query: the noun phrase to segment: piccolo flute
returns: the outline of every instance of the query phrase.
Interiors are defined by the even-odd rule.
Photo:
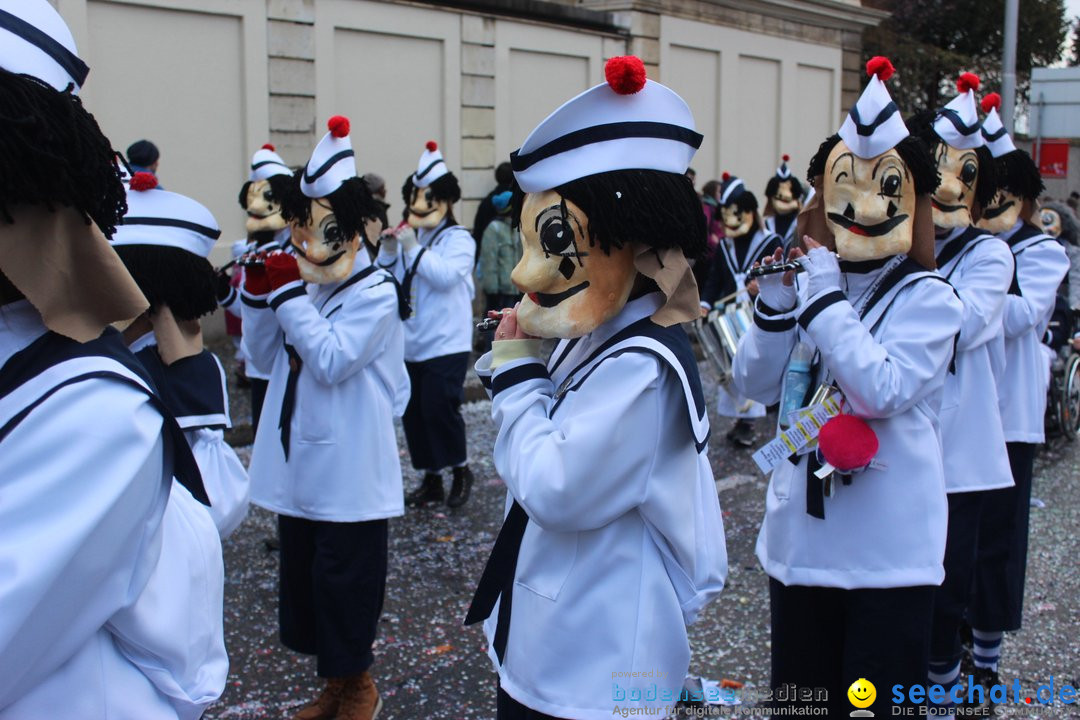
[[[805,270],[801,261],[805,256],[796,259],[783,262],[759,265],[750,269],[747,273],[747,278],[755,278],[767,275],[790,271],[797,273],[801,272]]]
[[[504,314],[504,311],[491,311],[488,316],[476,324],[476,329],[482,332],[492,331],[496,329],[498,325],[501,321]]]

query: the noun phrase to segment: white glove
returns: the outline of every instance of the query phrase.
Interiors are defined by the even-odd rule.
[[[381,234],[380,239],[380,254],[384,253],[390,256],[397,257],[399,246],[398,238],[392,233],[388,233]]]
[[[400,242],[403,252],[407,255],[411,253],[418,243],[415,230],[410,226],[406,225],[395,233],[397,240]]]
[[[786,286],[783,281],[784,273],[776,273],[763,275],[757,278],[759,292],[758,297],[760,301],[771,309],[780,312],[786,312],[794,308],[797,302],[797,292],[794,283]]]
[[[840,277],[840,269],[835,253],[823,247],[819,247],[812,250],[803,258],[801,262],[807,273],[808,279],[808,297],[812,297],[825,290],[839,289]]]

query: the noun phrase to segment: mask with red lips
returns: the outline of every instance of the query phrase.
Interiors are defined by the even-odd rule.
[[[332,210],[325,199],[311,200],[310,216],[304,225],[294,221],[291,226],[291,239],[301,277],[308,283],[323,284],[342,281],[351,274],[360,242],[359,234],[349,238],[344,237]]]

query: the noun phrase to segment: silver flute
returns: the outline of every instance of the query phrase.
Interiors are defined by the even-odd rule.
[[[805,256],[796,259],[778,263],[762,264],[751,268],[747,273],[747,278],[755,278],[768,275],[790,271],[797,273],[805,270],[801,262]]]
[[[500,322],[504,314],[503,311],[492,311],[492,317],[487,317],[476,324],[476,329],[482,332],[491,331],[495,330]]]

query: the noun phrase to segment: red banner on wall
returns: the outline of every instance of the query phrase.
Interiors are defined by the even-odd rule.
[[[1037,160],[1042,178],[1067,178],[1069,146],[1069,141],[1052,139],[1039,142],[1037,152]]]

